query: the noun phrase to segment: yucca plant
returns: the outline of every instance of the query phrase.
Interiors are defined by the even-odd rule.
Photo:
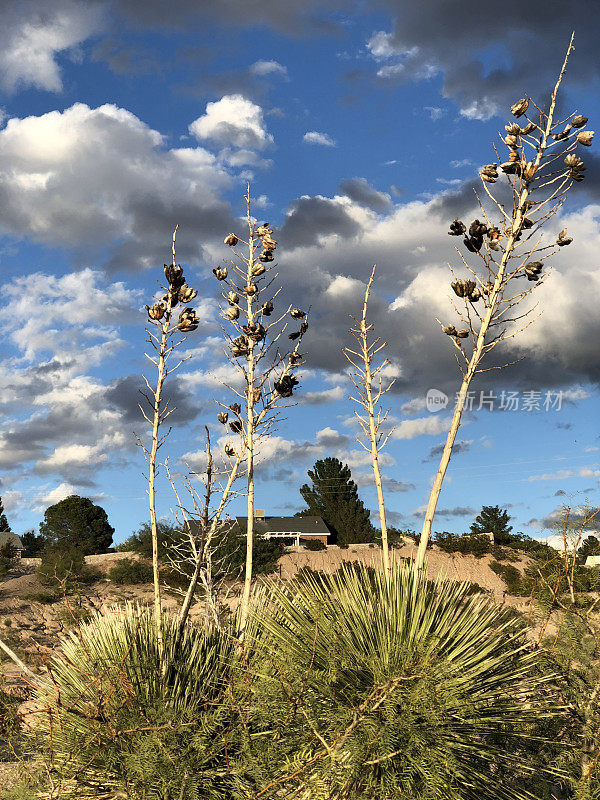
[[[227,739],[233,717],[229,686],[236,657],[233,638],[214,628],[188,623],[179,638],[177,618],[163,616],[164,656],[168,668],[163,679],[157,630],[151,610],[129,605],[112,609],[62,640],[60,653],[53,658],[47,678],[35,692],[35,700],[41,710],[33,734],[35,750],[43,752],[53,784],[49,797],[104,798],[126,797],[135,800],[224,800],[232,797],[234,776],[226,758],[235,756],[235,736]]]
[[[422,572],[393,563],[388,582],[385,571],[368,571],[363,567],[341,570],[335,575],[308,575],[300,582],[274,587],[264,594],[254,613],[256,629],[263,632],[255,644],[257,664],[263,676],[253,695],[254,728],[270,734],[254,743],[256,771],[266,776],[256,797],[380,799],[506,800],[533,796],[522,787],[531,773],[526,752],[533,739],[536,751],[544,744],[535,737],[539,720],[558,713],[546,699],[552,680],[538,668],[539,659],[514,621],[482,595],[469,595],[469,586],[444,580],[428,581]]]

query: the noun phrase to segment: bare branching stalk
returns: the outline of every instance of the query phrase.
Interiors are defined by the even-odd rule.
[[[355,414],[363,435],[358,437],[359,443],[370,453],[377,493],[382,540],[382,560],[385,573],[389,574],[390,565],[386,518],[381,473],[379,463],[379,452],[385,445],[391,433],[382,430],[389,410],[382,413],[380,402],[382,395],[390,389],[395,381],[391,380],[384,388],[382,378],[382,370],[391,363],[387,358],[376,366],[373,359],[387,346],[379,337],[370,342],[369,335],[374,326],[367,322],[368,301],[374,278],[376,266],[374,265],[365,290],[361,319],[350,315],[355,324],[349,331],[356,340],[358,349],[344,348],[344,355],[356,371],[350,376],[356,390],[356,397],[351,397],[364,411],[364,416],[357,412]]]
[[[275,408],[281,400],[292,396],[299,379],[292,372],[303,361],[299,348],[308,327],[305,311],[290,306],[273,321],[268,321],[275,309],[274,303],[281,290],[271,288],[278,274],[273,272],[274,252],[277,244],[267,222],[259,226],[252,216],[249,186],[245,196],[248,236],[247,241],[232,233],[226,237],[225,243],[232,248],[234,258],[228,262],[230,267],[214,268],[215,277],[227,287],[222,294],[228,305],[223,310],[223,318],[233,326],[236,335],[226,334],[228,345],[228,357],[240,378],[243,390],[228,387],[240,399],[219,414],[219,420],[242,438],[243,456],[246,464],[247,496],[246,560],[244,583],[240,605],[240,625],[243,632],[247,620],[251,589],[254,534],[254,471],[256,452],[261,440],[271,432],[278,416]],[[295,343],[293,349],[281,347],[280,343],[287,326],[285,319],[288,314],[295,320],[300,320],[300,329],[288,335],[288,339]],[[225,443],[226,453],[234,458],[241,454],[231,444]],[[246,249],[244,253],[235,249],[240,242]]]
[[[487,187],[499,177],[496,163],[484,166],[480,171],[484,190],[500,216],[498,225],[492,225],[482,203],[477,196],[485,222],[474,220],[468,230],[461,220],[451,223],[450,235],[465,235],[464,243],[467,250],[479,258],[479,272],[469,266],[461,254],[461,261],[472,278],[455,280],[452,285],[455,294],[465,302],[462,310],[453,305],[464,326],[459,330],[453,325],[441,326],[456,348],[456,358],[463,377],[449,431],[427,506],[416,562],[418,568],[423,566],[436,507],[462,416],[470,384],[476,374],[509,366],[505,364],[483,368],[480,363],[497,345],[516,336],[535,320],[527,319],[536,306],[525,311],[515,310],[547,277],[541,274],[545,260],[572,241],[564,229],[553,244],[541,247],[540,228],[557,213],[574,181],[582,181],[585,167],[573,151],[580,145],[589,146],[594,132],[582,130],[588,119],[580,115],[572,115],[561,121],[555,121],[556,98],[573,46],[572,36],[547,112],[525,97],[510,108],[512,115],[528,120],[524,128],[515,122],[505,126],[507,134],[503,141],[509,150],[509,160],[500,166],[511,186],[513,209],[510,215]],[[521,290],[513,286],[524,277],[535,284],[530,288]],[[535,123],[526,113],[531,104],[540,119]],[[473,348],[469,357],[467,340]],[[484,307],[481,311],[477,306],[480,300]]]
[[[240,448],[235,458],[231,458],[225,466],[215,466],[208,427],[205,427],[207,465],[204,473],[200,476],[204,486],[203,496],[196,488],[188,476],[185,482],[192,508],[183,504],[175,483],[166,464],[167,473],[177,499],[178,507],[177,517],[182,517],[182,528],[188,537],[171,547],[167,557],[172,568],[189,579],[178,618],[178,638],[182,634],[198,585],[202,587],[205,599],[205,622],[220,628],[219,600],[223,590],[224,578],[215,582],[214,569],[224,565],[214,563],[215,544],[226,527],[231,524],[224,516],[226,507],[235,494],[233,487],[244,459],[244,449]],[[225,483],[221,482],[221,478],[226,478]],[[198,473],[190,473],[194,478]],[[214,494],[218,499],[215,505]]]
[[[159,651],[163,653],[161,588],[158,555],[158,533],[156,513],[156,496],[157,454],[170,432],[170,428],[162,435],[160,430],[166,419],[175,409],[167,402],[163,404],[163,388],[167,376],[176,370],[187,358],[180,359],[174,366],[168,367],[169,358],[184,339],[175,337],[176,332],[187,333],[198,328],[199,319],[192,308],[182,306],[177,322],[172,324],[173,310],[179,303],[184,304],[192,300],[198,293],[186,285],[182,268],[175,263],[175,239],[178,226],[175,227],[172,240],[172,264],[163,266],[167,285],[159,284],[166,293],[160,301],[146,307],[150,323],[155,327],[155,334],[147,327],[148,342],[157,355],[145,354],[157,370],[157,382],[153,388],[147,378],[143,376],[148,392],[141,391],[151,410],[151,416],[139,405],[144,417],[151,427],[151,445],[148,449],[138,436],[138,442],[142,448],[148,467],[148,492],[153,555],[154,611]]]

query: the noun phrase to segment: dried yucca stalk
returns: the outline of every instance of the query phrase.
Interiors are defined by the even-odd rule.
[[[572,37],[546,112],[526,97],[511,106],[511,113],[518,120],[506,125],[503,143],[508,149],[508,160],[500,164],[500,173],[496,162],[485,166],[479,171],[483,187],[500,219],[495,225],[491,222],[482,202],[478,199],[484,221],[474,220],[468,228],[460,219],[450,225],[450,235],[464,236],[464,246],[478,261],[478,269],[472,268],[461,254],[463,264],[470,278],[454,280],[451,285],[455,295],[463,300],[462,309],[452,304],[461,321],[460,328],[453,324],[441,325],[443,330],[451,339],[457,351],[456,357],[463,377],[449,431],[428,503],[416,561],[417,567],[422,567],[440,492],[460,423],[469,387],[476,374],[505,367],[509,364],[482,368],[481,362],[498,344],[515,336],[534,320],[527,320],[520,329],[518,323],[529,316],[533,309],[513,311],[544,281],[543,270],[547,259],[572,240],[564,229],[553,244],[541,246],[541,236],[535,236],[543,225],[557,213],[573,183],[583,181],[585,167],[575,152],[579,147],[591,145],[593,131],[582,130],[588,120],[580,114],[555,122],[556,97],[574,44]],[[509,214],[488,187],[502,176],[506,176],[511,189],[513,206]],[[516,284],[523,278],[534,285],[521,290]],[[517,328],[509,331],[511,323],[517,323]]]

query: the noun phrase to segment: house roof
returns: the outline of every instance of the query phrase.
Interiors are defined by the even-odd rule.
[[[0,531],[0,548],[5,546],[9,542],[14,548],[23,550],[26,549],[22,543],[19,537],[11,531]]]
[[[320,516],[297,516],[292,517],[255,517],[255,529],[258,534],[274,533],[288,533],[293,534],[330,536],[331,532],[323,520]],[[237,523],[242,527],[246,527],[247,517],[236,517]]]

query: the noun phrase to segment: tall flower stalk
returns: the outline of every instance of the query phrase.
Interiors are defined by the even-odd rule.
[[[356,411],[355,414],[363,435],[358,438],[359,443],[370,453],[377,495],[382,541],[382,561],[384,570],[388,575],[390,566],[388,540],[382,480],[379,461],[379,453],[389,438],[390,432],[384,433],[382,429],[389,411],[382,412],[380,404],[381,397],[394,385],[394,379],[384,388],[382,377],[382,370],[391,363],[387,358],[378,364],[373,361],[386,345],[379,337],[371,341],[369,335],[375,326],[367,321],[368,302],[374,278],[376,266],[374,265],[365,289],[361,318],[358,319],[350,315],[355,324],[349,331],[357,342],[357,350],[345,347],[343,353],[356,372],[350,376],[356,391],[356,397],[350,397],[364,410],[364,415]]]
[[[227,266],[215,268],[212,272],[224,287],[222,295],[226,303],[222,310],[223,319],[232,326],[233,333],[226,333],[229,359],[241,379],[242,388],[228,387],[239,399],[219,412],[218,420],[235,434],[241,435],[241,443],[235,447],[228,441],[225,445],[225,453],[233,459],[239,455],[242,447],[246,465],[247,513],[245,575],[240,607],[240,625],[243,632],[248,618],[253,564],[255,489],[255,460],[259,443],[271,433],[278,415],[276,408],[284,400],[291,398],[299,382],[294,370],[302,363],[301,344],[308,327],[305,311],[289,306],[273,320],[269,319],[275,311],[275,302],[282,289],[272,289],[278,273],[274,271],[274,254],[277,244],[268,223],[258,224],[252,215],[249,186],[245,195],[246,207],[247,240],[231,232],[224,241],[234,253]],[[287,328],[288,317],[299,322],[299,329],[287,335],[288,344],[283,336]]]
[[[483,188],[500,216],[498,225],[492,224],[482,203],[478,200],[485,221],[473,220],[468,229],[461,220],[454,220],[450,227],[449,235],[464,236],[464,247],[479,260],[479,271],[474,270],[461,254],[463,265],[472,277],[465,279],[456,279],[451,285],[455,295],[463,300],[463,309],[454,308],[463,323],[459,326],[439,324],[452,341],[457,351],[456,357],[463,377],[447,438],[429,498],[416,560],[417,568],[423,567],[436,507],[462,416],[470,384],[476,374],[508,366],[481,367],[481,362],[497,345],[515,336],[531,323],[533,318],[520,325],[533,309],[513,311],[546,279],[542,272],[547,258],[572,241],[564,229],[552,245],[540,246],[541,236],[535,236],[543,225],[557,213],[573,183],[583,180],[584,165],[575,152],[577,147],[591,145],[593,131],[582,130],[588,119],[580,114],[555,122],[556,99],[573,45],[572,37],[546,112],[527,97],[511,106],[511,114],[520,121],[505,125],[506,135],[502,142],[509,150],[508,160],[499,166],[509,182],[513,203],[512,215],[508,213],[488,187],[499,179],[498,163],[485,165],[479,172]],[[514,286],[523,278],[534,284],[531,288],[520,290]],[[535,114],[526,114],[532,106]]]
[[[155,331],[147,327],[148,341],[155,355],[145,354],[157,370],[156,382],[153,387],[147,378],[143,376],[148,391],[142,393],[150,409],[148,414],[140,404],[140,409],[145,419],[151,427],[151,442],[148,448],[138,436],[138,442],[142,448],[148,467],[148,494],[153,555],[154,615],[160,652],[162,653],[162,613],[161,590],[158,554],[158,533],[156,509],[157,454],[170,432],[170,428],[163,434],[161,428],[168,417],[175,409],[169,406],[169,401],[163,403],[164,382],[170,374],[179,368],[186,358],[180,359],[174,366],[169,366],[170,357],[184,339],[176,337],[177,333],[188,333],[198,328],[199,320],[193,308],[185,305],[196,297],[197,292],[186,284],[182,269],[175,261],[175,242],[178,226],[175,227],[172,240],[172,264],[163,266],[166,284],[159,284],[166,294],[151,306],[146,306],[149,322]],[[176,322],[173,321],[174,310],[181,303],[181,308]]]

